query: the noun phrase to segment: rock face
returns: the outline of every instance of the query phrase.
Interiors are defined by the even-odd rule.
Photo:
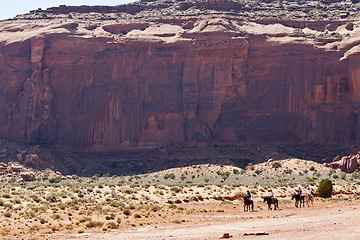
[[[330,167],[334,169],[340,168],[343,172],[349,173],[351,173],[353,172],[359,168],[360,157],[360,153],[359,153],[355,155],[343,156],[340,160],[340,156],[337,156],[331,163],[327,164],[324,165]]]
[[[248,20],[232,15],[220,14],[202,18],[187,17],[156,20],[124,20],[120,23],[109,17],[95,24],[85,20],[87,15],[76,18],[66,17],[69,12],[66,7],[52,8],[48,13],[49,21],[26,15],[17,19],[1,22],[0,34],[0,137],[19,142],[50,145],[61,149],[84,150],[102,150],[158,146],[174,142],[192,145],[208,145],[219,143],[236,142],[240,143],[259,142],[338,144],[360,143],[359,113],[360,101],[360,57],[357,44],[360,37],[359,20],[353,19],[332,21],[282,20]],[[229,8],[234,5],[220,5],[221,1],[214,1],[214,9]],[[136,12],[142,10],[136,5]]]

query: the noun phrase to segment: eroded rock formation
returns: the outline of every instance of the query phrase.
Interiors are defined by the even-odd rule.
[[[91,8],[52,8],[41,17],[42,10],[0,23],[0,137],[25,143],[50,145],[55,147],[76,150],[103,150],[158,146],[174,142],[192,145],[207,145],[230,142],[234,143],[258,142],[344,144],[360,142],[359,114],[360,94],[360,57],[359,53],[360,21],[355,17],[319,20],[258,18],[244,18],[238,11],[248,8],[230,1],[206,1],[198,6],[208,9],[206,15],[195,17],[191,14],[177,15],[164,15],[162,19],[152,18],[125,19],[122,14],[147,14],[152,3],[134,4],[117,11],[112,8],[102,14]],[[175,5],[178,11],[195,11],[197,2],[185,2]],[[158,6],[150,9],[169,9],[168,5]]]

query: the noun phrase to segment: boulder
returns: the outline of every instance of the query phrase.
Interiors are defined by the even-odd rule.
[[[9,170],[9,172],[21,172],[23,168],[22,166],[14,165],[13,165],[8,168]]]
[[[343,157],[340,162],[340,169],[345,172],[347,173],[351,173],[355,171],[359,167],[358,162],[358,160],[356,156],[346,156],[348,157]]]
[[[38,167],[40,164],[38,155],[34,154],[28,154],[25,156],[25,160],[26,164],[30,165],[34,167]]]
[[[22,162],[23,161],[23,157],[21,153],[17,154],[16,156],[19,162]]]
[[[20,176],[24,181],[31,181],[34,176],[35,175],[31,172],[22,172],[21,171]]]
[[[345,156],[338,160],[340,158],[339,156],[334,159],[333,162],[329,163],[330,164],[324,165],[335,169],[339,168],[343,171],[347,173],[351,173],[355,171],[355,170],[359,168],[358,157],[354,155],[349,155],[351,156]]]
[[[0,164],[0,171],[5,171],[7,168],[7,164],[6,164],[2,162]]]

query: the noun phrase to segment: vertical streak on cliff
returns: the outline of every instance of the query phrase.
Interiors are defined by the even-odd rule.
[[[20,117],[20,121],[23,122],[23,129],[25,141],[29,143],[44,143],[51,144],[56,142],[55,137],[55,129],[53,123],[54,122],[52,109],[53,93],[49,83],[49,70],[47,69],[43,70],[43,65],[42,63],[45,46],[45,38],[41,37],[31,39],[31,76],[24,82],[22,92],[22,98],[20,95],[18,101],[19,105],[19,109],[24,111]]]

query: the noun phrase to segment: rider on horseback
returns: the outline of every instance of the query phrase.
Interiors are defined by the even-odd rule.
[[[312,192],[310,188],[311,187],[308,187],[307,192],[308,197],[311,199],[312,197]]]
[[[302,195],[302,191],[300,186],[296,191],[300,198]]]
[[[274,198],[274,194],[271,188],[269,191],[269,196],[272,200]]]
[[[245,196],[249,201],[251,201],[251,194],[249,190],[247,190],[247,194],[246,192]]]

